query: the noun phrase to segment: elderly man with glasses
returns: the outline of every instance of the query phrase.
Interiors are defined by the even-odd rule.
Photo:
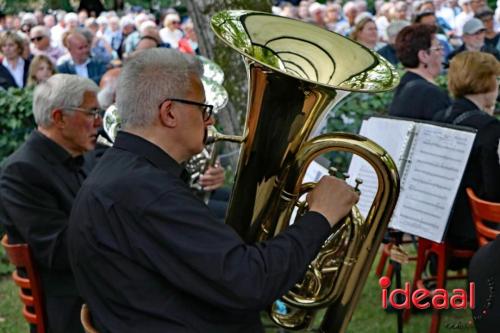
[[[50,58],[54,65],[55,65],[60,57],[65,54],[64,50],[58,47],[51,46],[50,31],[47,27],[43,26],[36,26],[30,30],[31,49],[31,53],[35,56],[40,55],[45,55]]]
[[[35,88],[33,103],[33,112],[37,127],[22,146],[4,161],[0,174],[0,222],[4,225],[11,243],[27,243],[30,247],[40,274],[48,323],[48,332],[53,333],[83,332],[79,317],[82,301],[77,290],[67,255],[67,229],[70,212],[75,197],[89,170],[84,162],[83,154],[94,148],[98,129],[102,123],[96,95],[99,87],[91,80],[73,75],[57,74]]]
[[[203,202],[194,195],[185,180],[186,173],[180,164],[203,150],[208,126],[214,124],[211,116],[212,106],[206,104],[204,90],[200,77],[202,69],[196,58],[172,49],[154,48],[137,53],[126,62],[119,77],[117,92],[117,108],[122,121],[122,130],[118,132],[114,145],[105,153],[84,183],[74,204],[69,225],[69,256],[78,287],[89,306],[94,324],[99,332],[225,332],[252,333],[263,332],[259,313],[282,295],[299,279],[330,233],[330,228],[349,212],[359,196],[342,180],[325,176],[308,196],[309,210],[299,221],[275,238],[264,243],[245,244],[231,227],[218,221]]]

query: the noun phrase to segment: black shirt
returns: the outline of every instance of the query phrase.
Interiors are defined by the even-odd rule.
[[[253,245],[246,245],[232,228],[219,222],[210,212],[204,203],[195,196],[181,177],[183,171],[179,164],[157,146],[135,135],[119,132],[114,146],[106,152],[85,182],[75,201],[70,220],[69,236],[70,240],[69,253],[78,287],[89,306],[99,332],[239,332],[263,332],[259,313],[298,281],[330,232],[329,224],[321,214],[308,212],[300,221],[272,240]]]
[[[406,72],[403,76],[395,92],[394,97],[389,109],[389,114],[393,116],[410,118],[422,120],[431,120],[436,112],[446,109],[451,104],[451,100],[445,91],[425,79],[419,75],[412,72]]]

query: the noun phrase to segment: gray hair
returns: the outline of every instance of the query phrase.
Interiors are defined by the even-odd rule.
[[[57,74],[52,76],[47,80],[36,87],[34,92],[33,103],[33,112],[36,124],[41,127],[50,127],[52,123],[51,114],[52,110],[60,108],[68,108],[77,107],[82,104],[85,92],[92,92],[97,93],[99,89],[97,85],[92,80],[75,75],[65,74]]]
[[[160,104],[167,98],[184,98],[189,89],[191,75],[201,76],[203,71],[201,64],[196,57],[172,49],[160,48],[154,48],[139,52],[127,61],[120,74],[116,95],[117,108],[124,129],[132,127],[145,127],[151,125]]]
[[[106,109],[113,104],[115,98],[117,81],[115,80],[100,90],[97,96],[98,101],[99,105],[102,109]]]

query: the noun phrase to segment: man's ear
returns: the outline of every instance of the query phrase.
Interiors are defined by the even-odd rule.
[[[64,118],[63,110],[61,109],[55,109],[51,111],[51,117],[53,124],[57,127],[64,127],[66,122]]]
[[[160,106],[159,119],[162,125],[168,127],[174,127],[176,126],[178,121],[178,117],[177,113],[173,110],[171,101],[167,100]]]

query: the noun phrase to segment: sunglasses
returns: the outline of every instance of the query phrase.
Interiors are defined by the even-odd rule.
[[[37,42],[42,40],[45,36],[39,36],[31,38],[31,42],[33,42],[37,41]]]

